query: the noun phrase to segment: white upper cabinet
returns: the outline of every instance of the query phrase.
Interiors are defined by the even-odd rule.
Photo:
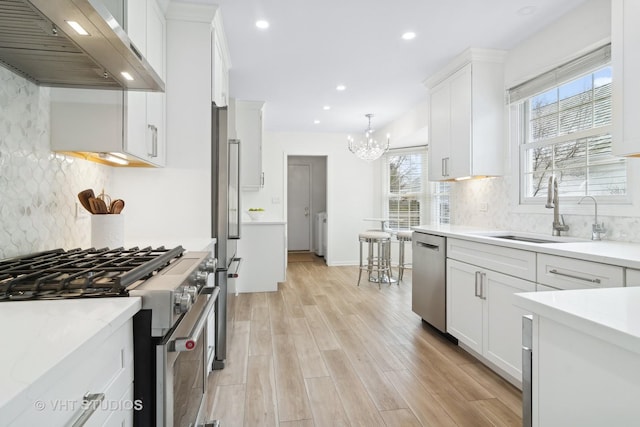
[[[263,124],[263,112],[264,102],[258,101],[245,101],[237,100],[235,116],[237,137],[241,142],[241,189],[245,191],[256,191],[261,189],[264,185],[264,177],[262,169],[262,146]]]
[[[124,145],[127,152],[148,163],[158,166],[164,166],[166,161],[165,102],[165,93],[139,92],[132,91],[125,93],[125,99],[126,128]],[[164,15],[155,0],[144,0],[128,1],[128,28],[132,32],[130,36],[136,47],[163,80],[165,79],[166,35],[166,25]]]
[[[613,139],[612,146],[614,155],[640,157],[640,125],[637,120],[640,115],[640,105],[635,98],[640,91],[640,80],[637,76],[640,72],[640,51],[638,47],[640,43],[640,3],[636,0],[612,0],[612,70],[613,102],[612,106],[613,128]]]
[[[129,92],[83,89],[73,89],[51,88],[51,150],[75,153],[81,153],[89,158],[100,160],[98,153],[113,153],[135,166],[164,166],[166,157],[165,108],[165,94],[158,92]],[[125,15],[126,19],[125,27],[129,36],[139,53],[144,56],[160,77],[164,80],[166,73],[166,26],[163,12],[155,0],[133,0],[127,2]]]
[[[503,123],[505,114],[504,103],[503,61],[505,53],[501,51],[474,49],[469,49],[457,58],[443,70],[425,81],[429,94],[430,115],[429,120],[429,180],[437,181],[501,175],[503,170],[505,139]]]
[[[224,39],[224,35],[219,31],[214,31],[212,35],[212,100],[218,106],[225,106],[229,105],[229,83],[228,79],[229,69],[229,65],[228,54],[225,47],[226,43]],[[221,26],[215,26],[216,30]]]

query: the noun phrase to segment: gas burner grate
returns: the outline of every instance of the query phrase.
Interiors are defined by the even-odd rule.
[[[184,250],[180,245],[170,250],[162,246],[157,248],[152,247],[124,249],[76,249],[70,250],[56,249],[4,260],[0,260],[0,301],[73,298],[128,296],[127,288],[138,281],[147,279],[183,255]]]

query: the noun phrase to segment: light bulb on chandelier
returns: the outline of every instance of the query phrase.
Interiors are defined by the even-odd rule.
[[[389,149],[390,139],[390,135],[386,134],[386,144],[378,142],[373,136],[373,130],[371,127],[371,119],[374,115],[369,113],[364,116],[368,118],[368,127],[365,131],[363,136],[358,141],[349,135],[347,138],[348,142],[348,147],[351,152],[361,159],[371,161],[378,159]]]

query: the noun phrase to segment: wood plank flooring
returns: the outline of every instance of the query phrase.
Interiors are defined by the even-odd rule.
[[[517,426],[521,425],[521,392],[458,347],[446,340],[411,311],[411,270],[405,271],[405,279],[400,285],[382,286],[364,281],[357,287],[357,267],[328,267],[318,259],[311,262],[289,262],[286,282],[280,284],[278,292],[245,294],[230,298],[228,358],[225,369],[211,374],[209,380],[208,419],[219,419],[222,426],[281,426]]]

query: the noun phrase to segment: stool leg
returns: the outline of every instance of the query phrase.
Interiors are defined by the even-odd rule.
[[[376,267],[379,290],[381,287],[381,282],[383,281],[384,275],[382,268],[383,256],[384,247],[382,242],[378,241],[377,248],[377,256],[378,254],[377,263],[377,269]],[[383,273],[381,277],[381,272]]]
[[[385,269],[387,273],[388,283],[389,281],[389,287],[392,283],[392,276],[391,255],[391,242],[390,240],[386,243],[385,260]]]
[[[400,241],[399,253],[398,280],[402,280],[404,271],[404,240]]]
[[[361,279],[362,272],[363,268],[363,252],[362,241],[360,241],[359,244],[359,274],[357,286],[359,286]]]
[[[386,256],[386,264],[388,272],[389,285],[391,285],[392,281],[392,274],[391,253],[391,241],[390,239],[387,243],[387,250],[385,254]]]
[[[368,263],[367,265],[368,279],[370,282],[373,268],[374,250],[373,245],[374,245],[373,241],[369,240],[368,243]]]

